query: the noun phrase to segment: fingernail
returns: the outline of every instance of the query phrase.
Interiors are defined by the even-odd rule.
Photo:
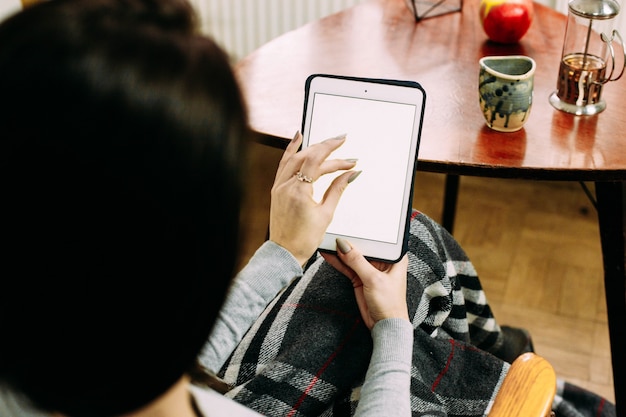
[[[345,139],[347,135],[345,133],[334,137],[324,140],[324,142],[328,141],[339,140],[343,140]]]
[[[352,163],[357,163],[358,161],[358,159],[356,158],[346,158],[348,159],[343,159],[346,161]]]
[[[299,137],[300,133],[299,129],[295,134],[293,138],[293,140],[295,140]]]
[[[346,254],[351,251],[352,248],[350,244],[347,240],[341,238],[337,238],[336,240],[336,244],[337,248],[341,253]]]
[[[362,172],[363,171],[356,171],[349,177],[348,182],[348,184],[354,181]]]

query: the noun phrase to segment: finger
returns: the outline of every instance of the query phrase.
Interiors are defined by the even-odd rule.
[[[324,175],[332,173],[339,171],[349,170],[355,167],[357,160],[355,159],[347,159],[343,160],[335,160],[325,161],[321,164],[317,174],[316,178],[310,177],[306,174],[304,170],[299,171],[294,174],[295,178],[300,181],[298,182],[311,184]],[[310,188],[310,194],[313,195],[313,190],[314,189]],[[351,177],[348,177],[348,182],[349,182]]]
[[[337,257],[357,274],[365,285],[371,284],[371,277],[376,275],[371,272],[378,271],[362,254],[358,249],[345,239],[337,239]]]
[[[355,157],[350,159],[329,159],[323,162],[322,163],[319,168],[319,175],[320,177],[327,174],[333,173],[337,171],[349,170],[355,167],[358,161]]]
[[[320,202],[321,208],[330,214],[334,213],[337,206],[343,193],[346,189],[349,183],[355,180],[361,173],[361,171],[348,171],[340,175],[333,180],[325,192]]]
[[[313,181],[317,180],[320,175],[320,168],[322,164],[328,157],[331,153],[344,143],[345,139],[345,135],[341,135],[313,145],[298,152],[288,157],[284,154],[285,160],[284,165],[280,173],[276,178],[276,182],[281,183],[285,182],[290,179],[299,172],[308,177]]]
[[[398,262],[394,263],[385,263],[381,262],[381,263],[386,265],[386,267],[384,266],[379,268],[379,270],[384,271],[392,271],[398,268],[402,269],[407,270],[408,266],[408,256],[406,253]]]
[[[288,160],[290,160],[298,151],[302,142],[302,136],[300,131],[297,131],[293,139],[289,143],[286,148],[279,162],[278,168],[276,174],[276,179],[278,179],[281,174],[284,170]]]
[[[387,263],[388,262],[376,261],[371,261],[372,266],[373,266],[380,271],[384,271],[382,272],[389,270],[393,264]]]
[[[317,180],[322,174],[321,167],[327,160],[331,153],[341,146],[346,141],[346,135],[343,134],[316,144],[300,152],[300,155],[303,159],[301,165],[297,170],[300,171],[313,179],[313,181]]]
[[[367,302],[366,302],[363,290],[363,284],[359,277],[335,255],[322,252],[321,255],[328,263],[345,276],[350,279],[354,290],[355,297],[361,316],[368,328],[372,329],[373,323],[370,317]]]
[[[334,268],[339,272],[344,275],[354,283],[354,279],[355,275],[354,271],[346,265],[335,255],[325,252],[321,252],[321,256]]]
[[[357,274],[353,270],[343,263],[339,257],[322,253],[322,256],[337,269],[341,271],[345,270],[350,271],[350,275],[344,274],[351,280],[358,308],[362,319],[366,326],[371,330],[374,324],[374,321],[371,316],[366,298],[365,298],[363,282]]]

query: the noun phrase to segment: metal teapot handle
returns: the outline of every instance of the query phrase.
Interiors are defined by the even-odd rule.
[[[623,40],[621,36],[617,30],[613,30],[610,40],[604,32],[600,35],[603,42],[607,44],[609,48],[611,56],[611,70],[607,77],[600,83],[605,83],[611,81],[615,81],[619,79],[623,75],[626,65],[626,51]],[[624,59],[622,63],[622,68],[619,74],[616,78],[611,78],[615,70],[615,51],[612,42],[616,36],[617,37],[622,48],[624,55]]]

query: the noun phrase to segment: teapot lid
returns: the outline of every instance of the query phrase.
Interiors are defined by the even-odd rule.
[[[614,17],[620,12],[620,5],[614,0],[571,0],[569,3],[569,10],[574,14],[585,18],[594,19],[609,19]]]

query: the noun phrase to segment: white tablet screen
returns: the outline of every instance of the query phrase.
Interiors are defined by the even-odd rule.
[[[403,234],[399,233],[399,227],[404,227],[403,217],[407,214],[402,197],[405,191],[407,171],[413,168],[410,149],[416,118],[420,114],[416,105],[395,103],[381,100],[350,97],[330,94],[316,93],[312,96],[312,114],[308,144],[311,145],[343,133],[348,134],[344,144],[329,157],[334,158],[357,158],[358,162],[354,170],[362,170],[361,175],[347,187],[338,206],[328,232],[335,234],[391,243],[397,243]],[[338,174],[330,174],[321,177],[314,185],[314,197],[319,201],[330,182]]]

